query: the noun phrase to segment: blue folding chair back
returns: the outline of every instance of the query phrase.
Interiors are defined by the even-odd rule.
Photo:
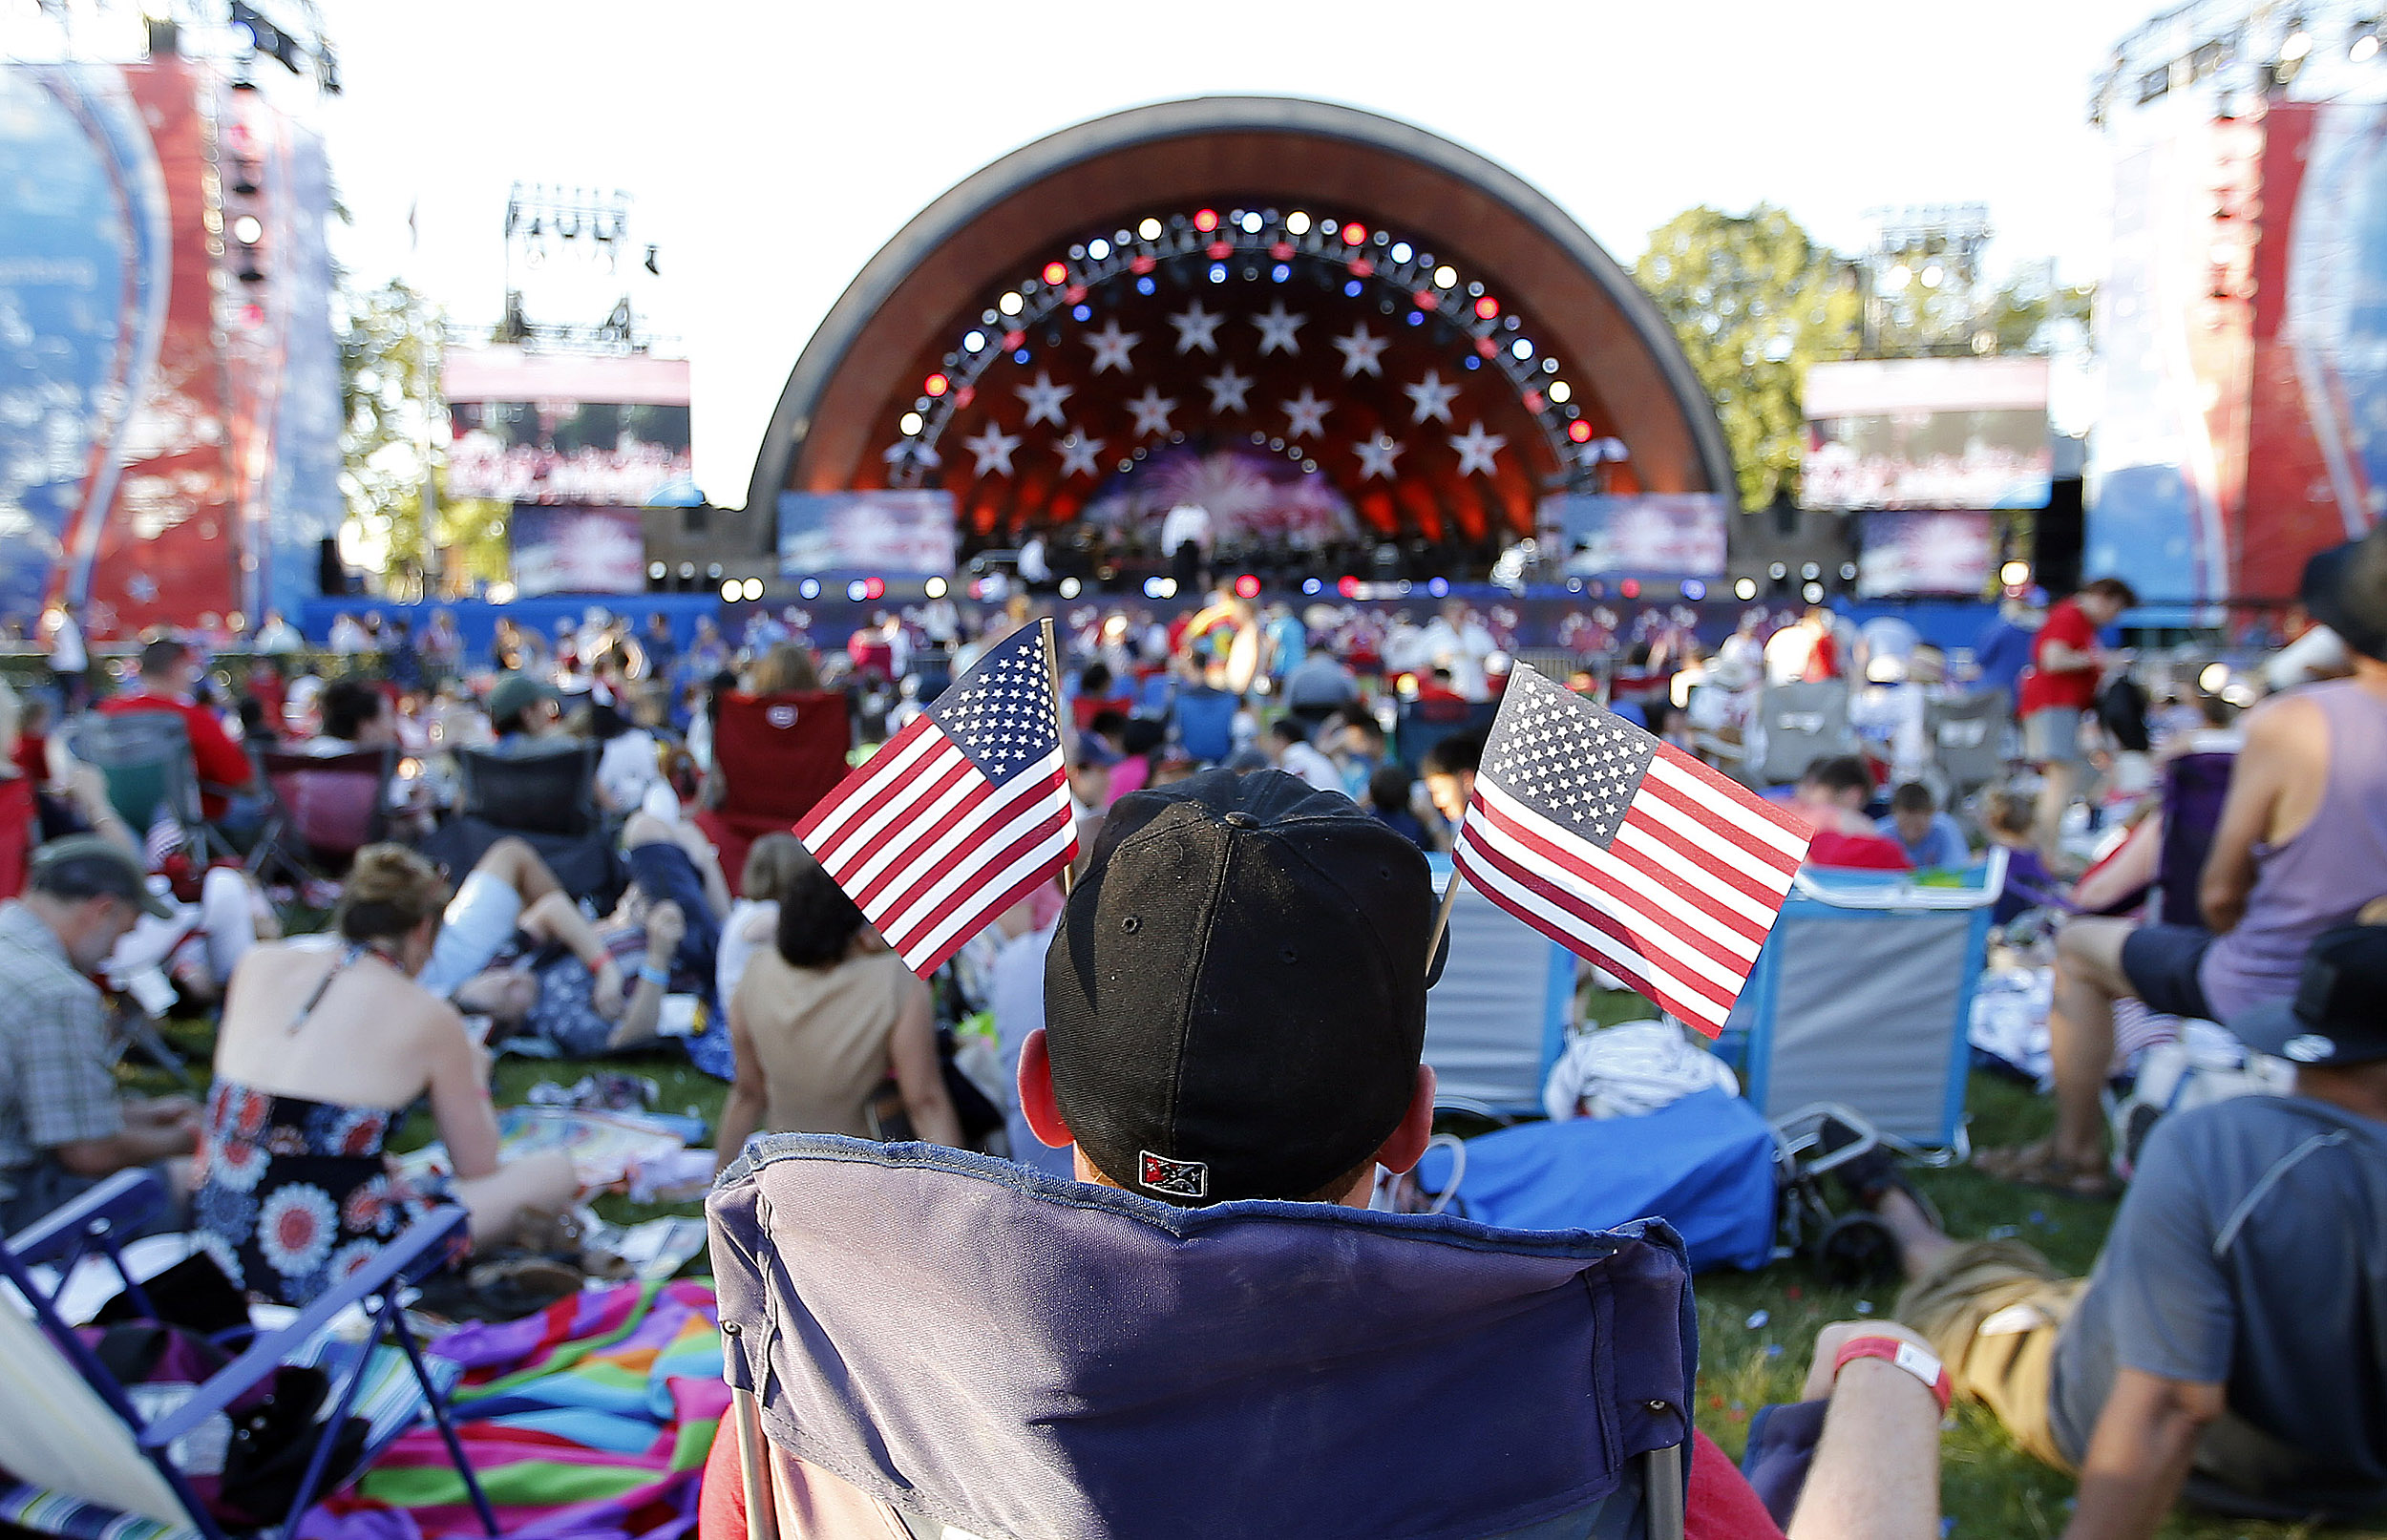
[[[1448,950],[1443,972],[1428,994],[1425,1060],[1438,1074],[1438,1100],[1447,1106],[1505,1118],[1538,1114],[1543,1108],[1543,1086],[1562,1051],[1573,1017],[1577,966],[1574,956],[1464,883],[1450,915]],[[1449,880],[1451,867],[1447,854],[1428,857],[1438,889]]]
[[[708,1199],[716,1278],[750,1514],[867,1503],[886,1533],[1071,1536],[1075,1540],[1208,1540],[1226,1535],[1299,1535],[1305,1540],[1474,1540],[1679,1534],[1696,1332],[1681,1244],[1661,1221],[1604,1232],[1511,1233],[1452,1217],[1255,1201],[1182,1210],[1124,1192],[1045,1177],[1004,1161],[921,1145],[784,1134],[756,1144]]]
[[[331,1386],[306,1466],[283,1520],[259,1533],[288,1534],[314,1501],[349,1474],[329,1469],[340,1432],[352,1416],[368,1424],[358,1469],[429,1410],[487,1533],[496,1535],[497,1523],[454,1431],[446,1398],[461,1373],[459,1365],[425,1355],[398,1304],[399,1288],[438,1266],[467,1222],[463,1209],[443,1209],[420,1220],[280,1330],[252,1335],[236,1358],[166,1406],[121,1385],[59,1313],[56,1297],[87,1258],[113,1271],[140,1318],[155,1319],[156,1309],[127,1265],[116,1237],[164,1204],[163,1185],[148,1171],[126,1171],[0,1245],[0,1276],[14,1287],[18,1300],[0,1299],[0,1527],[89,1540],[144,1540],[175,1534],[223,1540],[226,1532],[180,1462],[222,1456],[227,1411],[285,1365],[323,1367]],[[391,1345],[359,1347],[328,1340],[333,1318],[360,1304]]]

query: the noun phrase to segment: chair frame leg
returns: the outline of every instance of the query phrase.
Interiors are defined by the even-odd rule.
[[[419,1345],[395,1297],[386,1297],[383,1311],[385,1322],[408,1359],[424,1392],[431,1414],[461,1479],[485,1532],[494,1539],[501,1533],[494,1509],[462,1445],[446,1397],[433,1384]]]

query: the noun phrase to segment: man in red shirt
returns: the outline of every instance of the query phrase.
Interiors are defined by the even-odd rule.
[[[189,646],[174,639],[161,639],[146,645],[140,656],[137,686],[131,692],[103,702],[96,707],[102,714],[115,716],[144,712],[172,712],[185,722],[198,776],[203,786],[232,792],[250,789],[254,775],[247,753],[233,740],[214,712],[194,703],[194,693],[202,670],[199,658]],[[211,823],[223,817],[229,803],[220,791],[203,791],[201,811]]]
[[[1791,804],[1814,828],[1814,835],[1806,858],[1807,864],[1822,868],[1895,871],[1912,871],[1912,863],[1899,842],[1882,835],[1864,811],[1875,789],[1863,760],[1852,754],[1816,759],[1804,772]]]
[[[2137,603],[2135,592],[2121,580],[2104,577],[2053,606],[2032,643],[2030,666],[2021,677],[2017,708],[2024,735],[2024,754],[2042,773],[2042,785],[2035,828],[2036,842],[2045,859],[2055,860],[2061,818],[2077,788],[2081,759],[2079,737],[2082,716],[2094,704],[2106,660],[2098,644],[2098,633]]]

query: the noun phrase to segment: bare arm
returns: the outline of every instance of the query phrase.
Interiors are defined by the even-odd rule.
[[[1928,1346],[1919,1336],[1891,1323],[1862,1321],[1828,1324],[1819,1335],[1806,1390],[1807,1399],[1830,1398],[1825,1426],[1787,1531],[1788,1540],[1931,1540],[1938,1534],[1939,1408],[1930,1389],[1906,1369],[1878,1359],[1856,1359],[1833,1376],[1832,1365],[1841,1345],[1857,1336],[1892,1336]]]
[[[2224,1409],[2224,1394],[2220,1384],[2173,1381],[2124,1366],[2120,1371],[2094,1430],[2082,1466],[2075,1515],[2064,1532],[2066,1540],[2144,1540],[2154,1535],[2178,1495],[2192,1464],[2200,1434]]]
[[[721,1116],[716,1142],[716,1174],[730,1165],[758,1128],[767,1109],[767,1087],[761,1063],[752,1044],[744,999],[747,991],[743,983],[727,1007],[734,1056],[735,1076]]]
[[[934,1027],[931,997],[925,984],[907,975],[898,1017],[890,1041],[890,1055],[898,1088],[913,1129],[919,1139],[950,1148],[963,1148],[959,1119],[945,1089]]]
[[[2216,933],[2229,932],[2240,920],[2256,877],[2255,847],[2271,829],[2298,735],[2293,711],[2314,711],[2309,702],[2284,700],[2248,716],[2246,746],[2236,759],[2221,816],[2199,884],[2199,900],[2206,924]]]
[[[622,1013],[625,982],[602,939],[569,897],[559,890],[545,895],[523,910],[518,928],[539,942],[554,941],[562,944],[587,966],[596,980],[593,993],[600,1014],[611,1019]]]
[[[677,905],[667,901],[656,904],[648,913],[646,927],[647,944],[638,980],[608,1040],[608,1046],[617,1048],[636,1045],[655,1039],[662,1002],[667,983],[648,974],[666,971],[686,926]]]
[[[454,1008],[441,1003],[437,1008],[438,1020],[429,1030],[428,1066],[430,1107],[454,1175],[467,1180],[487,1176],[499,1167],[498,1130],[488,1086],[489,1058],[486,1050],[473,1041]]]
[[[96,1177],[175,1157],[192,1155],[198,1147],[199,1129],[193,1122],[140,1122],[129,1120],[125,1128],[111,1137],[74,1141],[53,1147],[52,1152],[63,1168],[78,1176]]]

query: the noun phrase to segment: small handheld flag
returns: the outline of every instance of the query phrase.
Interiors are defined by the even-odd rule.
[[[795,827],[796,834],[916,974],[928,977],[975,934],[1070,861],[1077,844],[1053,688],[1048,627],[1028,626],[993,647],[924,711],[843,781]]]
[[[1455,869],[1489,897],[1710,1037],[1719,1036],[1784,901],[1812,835],[1805,824],[1645,730],[1520,664],[1509,680],[1452,854]]]

